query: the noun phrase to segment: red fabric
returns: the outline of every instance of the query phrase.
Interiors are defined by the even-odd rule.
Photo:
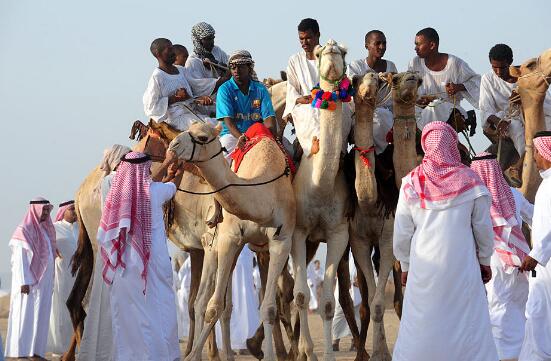
[[[543,136],[535,138],[534,138],[533,142],[535,147],[542,157],[548,161],[551,162],[551,136]]]
[[[520,263],[529,252],[529,247],[515,216],[516,206],[513,194],[503,175],[497,159],[485,159],[481,160],[474,160],[471,165],[471,169],[475,171],[486,185],[492,197],[491,214],[494,232],[494,246],[506,270],[509,271],[516,267],[520,266]],[[490,155],[490,153],[484,152],[476,156],[483,156]]]
[[[46,221],[40,223],[40,218],[44,207],[53,207],[49,203],[47,204],[31,204],[23,220],[13,233],[12,238],[21,242],[24,248],[32,252],[32,256],[30,264],[30,269],[36,284],[40,281],[46,269],[48,262],[49,251],[48,241],[50,244],[53,258],[55,259],[57,247],[56,244],[56,233],[51,219],[49,215]],[[43,230],[47,235],[48,239],[44,238]],[[44,200],[42,197],[40,200]]]
[[[371,165],[368,156],[369,153],[374,151],[376,147],[372,146],[366,149],[356,146],[353,149],[359,152],[360,158],[363,161],[364,165],[368,167],[368,168],[372,166]]]
[[[458,141],[457,134],[451,126],[444,122],[438,121],[434,121],[425,126],[422,133],[421,142],[425,155],[421,164],[412,170],[410,174],[412,184],[407,186],[413,187],[413,191],[420,197],[421,208],[426,208],[426,202],[436,202],[448,200],[454,198],[463,193],[483,184],[479,177],[468,167],[462,164],[458,147]]]
[[[65,211],[71,206],[75,204],[73,203],[71,203],[59,208],[56,214],[54,221],[57,222],[63,220]]]
[[[151,161],[136,164],[121,161],[119,165],[110,190],[106,198],[97,237],[101,248],[101,254],[104,262],[103,275],[105,282],[111,284],[116,270],[120,267],[124,268],[123,255],[128,244],[137,252],[143,263],[143,271],[141,276],[144,280],[144,293],[147,279],[147,272],[151,246],[151,212],[150,189],[151,178],[150,173]],[[144,158],[145,154],[137,152],[131,152],[126,155],[127,159]]]
[[[259,142],[264,138],[267,137],[275,141],[274,137],[268,128],[261,123],[257,122],[250,126],[245,133],[245,134],[248,139],[243,148],[244,149],[235,148],[230,157],[233,158],[234,172],[237,172],[242,161],[246,153],[251,149]],[[281,144],[277,143],[280,148],[287,159],[287,162],[291,171],[293,174],[296,172],[296,168],[292,159]]]

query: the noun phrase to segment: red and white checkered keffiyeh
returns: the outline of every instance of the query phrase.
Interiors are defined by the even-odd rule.
[[[419,201],[422,209],[443,209],[455,204],[459,201],[464,202],[488,193],[478,175],[468,167],[462,164],[459,151],[457,134],[451,126],[444,122],[434,121],[425,126],[422,133],[421,142],[425,155],[421,164],[415,168],[405,178],[404,192],[407,201]]]
[[[483,159],[477,160],[476,158],[490,156],[490,153],[484,152],[477,155],[473,161],[471,167],[480,177],[486,185],[492,197],[492,203],[490,211],[493,225],[494,235],[494,247],[496,252],[499,256],[504,268],[507,273],[511,273],[515,268],[520,266],[523,259],[530,251],[529,247],[515,216],[516,210],[516,206],[513,194],[503,175],[497,159]]]
[[[548,161],[551,162],[551,135],[549,136],[539,136],[535,135],[538,136],[533,139],[533,141],[534,145],[541,156]]]
[[[32,200],[31,202],[41,202],[39,203],[31,203],[29,208],[23,220],[13,233],[10,245],[18,244],[26,250],[31,253],[30,269],[36,285],[41,280],[47,267],[48,263],[49,251],[48,247],[51,247],[51,256],[55,258],[57,249],[56,242],[56,233],[51,218],[48,216],[47,220],[40,222],[40,218],[44,207],[53,207],[48,201],[41,197]],[[43,234],[46,233],[48,240]]]
[[[144,280],[144,293],[147,279],[147,271],[151,245],[151,212],[150,189],[151,178],[150,174],[151,160],[139,162],[140,159],[144,159],[147,155],[137,152],[130,152],[124,157],[118,167],[109,192],[106,198],[97,237],[101,250],[101,254],[104,263],[103,274],[104,282],[112,284],[115,272],[119,267],[126,268],[123,258],[128,243],[137,252],[143,263],[143,270],[141,275]]]

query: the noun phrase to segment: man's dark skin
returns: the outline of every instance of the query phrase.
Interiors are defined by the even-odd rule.
[[[306,52],[306,56],[308,60],[315,60],[316,58],[314,54],[314,50],[319,44],[320,32],[315,33],[309,29],[303,32],[301,31],[298,32],[299,39],[302,49]],[[313,101],[311,95],[306,95],[296,99],[296,104],[309,104]]]
[[[232,64],[230,67],[231,74],[240,91],[244,94],[247,95],[249,91],[249,87],[251,79],[251,74],[252,70],[250,65],[244,64],[236,65]],[[226,117],[223,119],[230,132],[234,137],[238,139],[237,147],[242,149],[247,139],[245,135],[239,131],[235,124],[233,119],[229,117]],[[264,120],[264,125],[275,135],[275,122],[274,117],[270,116]]]
[[[206,51],[212,52],[214,46],[215,34],[204,38],[200,40],[201,44]],[[228,71],[218,79],[213,90],[213,95],[217,91],[220,85],[221,85],[231,77],[231,73]],[[203,64],[206,69],[211,69],[210,63],[218,64],[220,63],[216,60],[213,55],[212,58],[207,58],[203,59]],[[226,64],[220,64],[221,65],[226,66]]]
[[[50,215],[51,211],[53,207],[51,205],[47,205],[42,208],[42,212],[39,219],[39,222],[43,222],[47,220]],[[28,295],[30,291],[30,285],[22,285],[21,288],[21,292],[22,294],[26,294]],[[59,256],[59,254],[56,249],[56,252]]]
[[[498,60],[490,59],[491,66],[494,73],[501,79],[509,83],[516,83],[518,79],[514,77],[510,74],[509,68],[511,63],[505,60]],[[510,123],[506,121],[502,121],[501,119],[494,115],[490,115],[486,120],[495,127],[502,136],[507,136],[507,133]],[[515,103],[520,104],[520,98],[517,93],[513,91],[510,98],[515,100]]]
[[[63,219],[67,222],[72,224],[77,221],[77,216],[74,203],[73,205],[72,203],[65,211],[64,214]]]
[[[415,50],[418,56],[423,59],[427,68],[433,71],[442,71],[446,67],[448,59],[448,54],[439,52],[438,49],[439,43],[428,39],[422,35],[415,36]],[[463,84],[456,84],[449,82],[451,83],[446,84],[446,93],[451,97],[461,91],[467,91]],[[424,108],[435,98],[424,96],[418,99],[417,105]]]
[[[551,167],[551,163],[547,160],[538,152],[536,147],[534,147],[534,160],[539,171],[543,171],[547,170]],[[522,272],[527,271],[531,271],[535,269],[538,263],[538,261],[531,257],[527,255],[524,259],[519,269]]]
[[[174,65],[178,65],[186,67],[185,66],[185,64],[189,56],[189,52],[188,51],[185,47],[181,46],[176,52],[176,48],[174,48],[175,58]]]
[[[365,42],[365,47],[368,51],[368,57],[365,59],[370,68],[377,72],[386,72],[387,64],[386,60],[382,59],[386,51],[387,42],[386,38],[383,34],[377,33],[371,33]]]
[[[162,48],[154,55],[158,61],[158,68],[168,74],[174,75],[179,74],[179,71],[174,64],[176,57],[171,42],[166,42]],[[173,103],[184,101],[190,98],[190,96],[184,88],[179,88],[173,95],[169,96],[168,105],[175,104]],[[196,97],[196,102],[202,105],[211,105],[213,102],[211,98],[207,96]]]

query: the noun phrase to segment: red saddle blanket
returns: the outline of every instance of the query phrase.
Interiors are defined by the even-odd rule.
[[[244,149],[235,148],[230,157],[233,158],[234,172],[237,172],[245,154],[264,138],[267,137],[275,141],[274,137],[268,128],[261,123],[254,123],[245,133],[248,139],[243,148]],[[281,143],[276,142],[285,156],[290,169],[292,174],[296,173],[296,168],[292,159],[286,151]]]

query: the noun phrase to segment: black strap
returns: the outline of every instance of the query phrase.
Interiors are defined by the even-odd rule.
[[[146,162],[151,160],[151,158],[149,155],[145,154],[144,157],[136,158],[127,158],[125,157],[129,154],[126,154],[119,160],[133,164],[138,164]]]
[[[47,200],[32,200],[28,203],[31,204],[49,204],[51,203]]]
[[[477,156],[473,157],[472,160],[473,161],[488,160],[493,159],[497,159],[497,156],[494,154],[487,154],[489,155]]]
[[[74,200],[70,200],[59,204],[59,206],[60,208],[71,204],[74,204],[75,202]]]

